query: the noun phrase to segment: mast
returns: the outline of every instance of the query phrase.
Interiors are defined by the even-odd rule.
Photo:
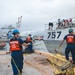
[[[16,28],[19,29],[21,25],[22,17],[21,15],[19,18],[18,16],[18,22],[16,24]]]

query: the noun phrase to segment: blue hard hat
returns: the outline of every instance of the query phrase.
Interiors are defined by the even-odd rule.
[[[15,29],[16,30],[13,30],[12,34],[16,34],[17,32],[19,35],[19,30]]]

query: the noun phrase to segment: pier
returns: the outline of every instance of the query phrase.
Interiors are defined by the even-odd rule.
[[[71,63],[66,60],[64,56],[56,53],[56,54],[51,53],[47,53],[49,52],[47,51],[45,46],[44,45],[43,41],[39,41],[41,42],[36,42],[34,45],[34,50],[35,48],[34,53],[29,54],[25,54],[23,55],[24,57],[24,62],[23,60],[24,64],[23,69],[23,74],[21,75],[32,75],[30,74],[35,75],[65,75],[63,74],[68,75],[74,75],[75,71],[74,73],[74,67],[72,67]],[[2,50],[0,53],[0,59],[1,61],[0,62],[1,66],[0,64],[0,69],[1,75],[13,75],[13,73],[11,63],[11,59],[10,54],[5,53],[9,51],[7,50]],[[71,73],[70,71],[71,68]],[[37,44],[37,48],[36,46]],[[42,45],[44,46],[41,46]],[[62,70],[63,69],[65,70]]]

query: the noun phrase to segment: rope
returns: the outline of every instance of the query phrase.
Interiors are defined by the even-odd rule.
[[[74,70],[74,75],[75,75],[75,67],[73,68]]]
[[[13,58],[12,56],[11,58],[12,60],[15,65],[16,68],[19,74],[20,75],[21,75],[20,71],[16,63]]]

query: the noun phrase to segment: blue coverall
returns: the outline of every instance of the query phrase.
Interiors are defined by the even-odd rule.
[[[28,53],[32,53],[33,51],[33,45],[32,41],[28,41],[26,37],[26,43],[30,43],[30,44],[26,49]],[[31,36],[30,38],[32,40],[33,40]]]
[[[22,50],[18,51],[12,51],[11,54],[11,63],[13,71],[13,75],[20,75],[18,74],[20,73],[18,72],[22,73],[23,65],[23,55]],[[18,38],[19,43],[22,44],[24,43],[22,39],[20,38]],[[18,70],[17,68],[18,66]],[[19,70],[19,72],[17,71]],[[15,62],[15,63],[14,64],[14,62]],[[17,66],[17,67],[16,68],[16,66]]]
[[[73,62],[75,62],[75,43],[69,43],[67,42],[67,45],[65,49],[65,56],[68,61],[69,59],[69,54],[71,51],[72,57]],[[74,36],[74,40],[75,39],[75,36],[73,35],[69,35],[69,34],[65,36],[64,39],[65,40],[67,41],[67,38],[69,36]],[[74,41],[74,42],[75,42],[75,41]]]
[[[33,51],[33,46],[32,42],[28,42],[31,44],[27,47],[28,52],[32,53]]]

